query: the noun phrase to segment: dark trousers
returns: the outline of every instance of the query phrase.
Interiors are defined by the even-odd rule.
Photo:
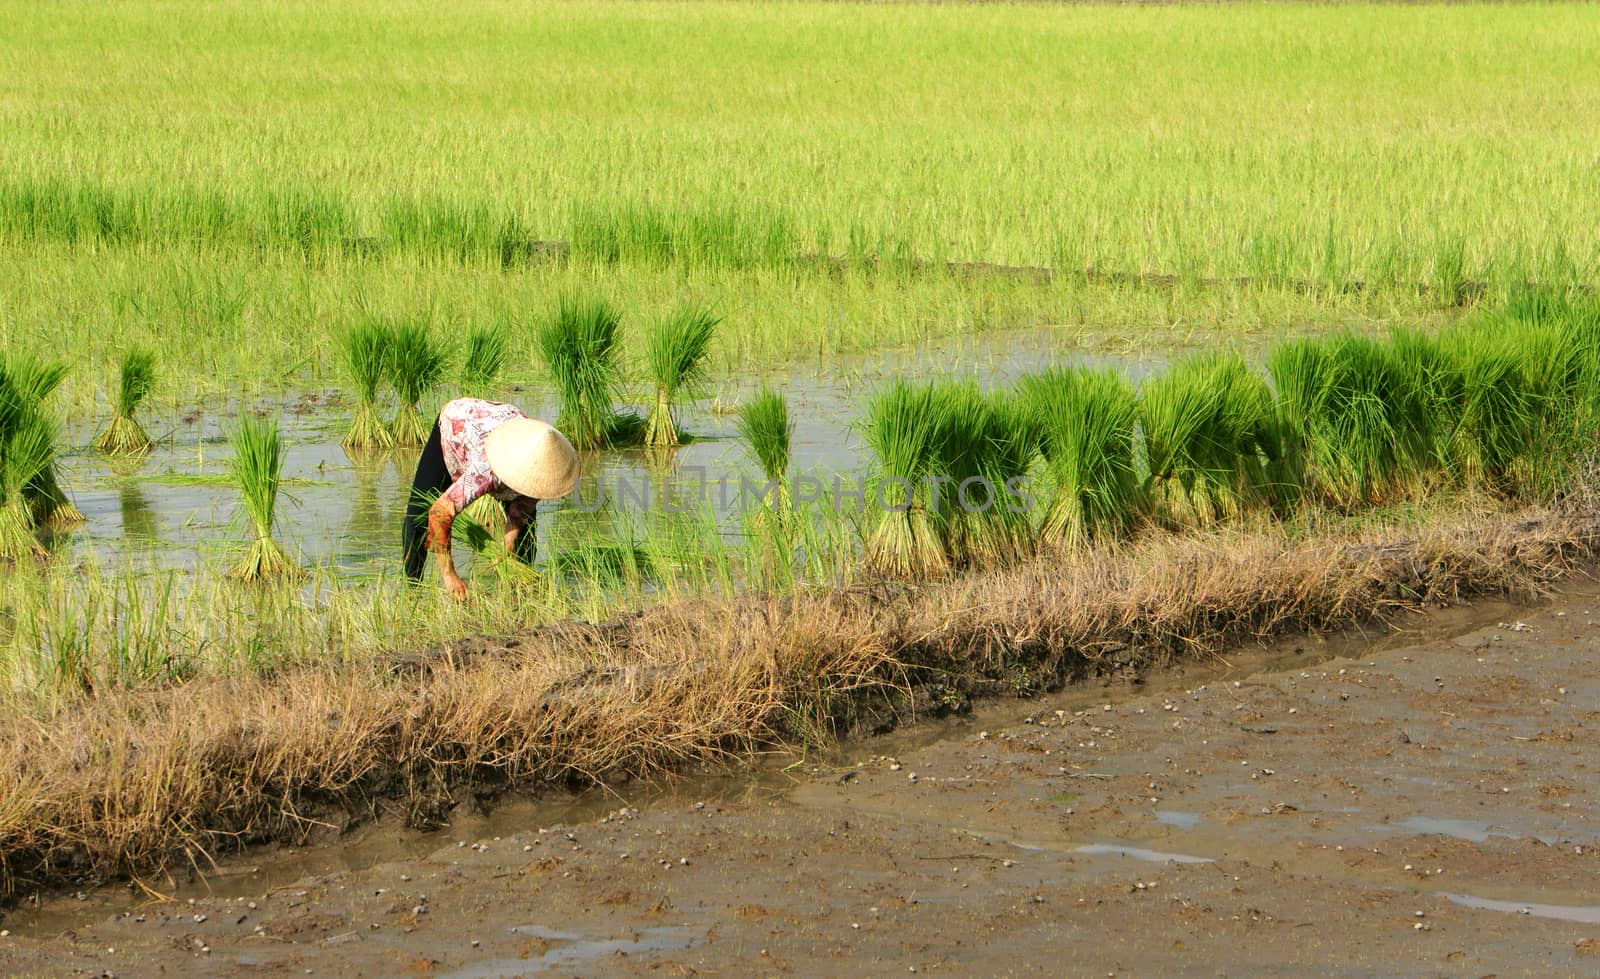
[[[421,453],[408,497],[402,529],[402,543],[405,574],[410,580],[419,580],[426,566],[427,554],[426,542],[428,511],[432,504],[452,483],[443,455],[439,422],[436,418],[427,442]],[[514,556],[526,563],[533,563],[536,547],[535,514],[530,514],[515,543]]]

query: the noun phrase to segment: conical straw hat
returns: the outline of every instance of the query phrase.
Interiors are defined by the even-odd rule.
[[[539,499],[553,499],[566,495],[574,486],[579,470],[577,453],[567,438],[546,422],[524,417],[509,420],[494,428],[486,438],[485,447],[487,459],[495,477],[503,485],[524,496]]]

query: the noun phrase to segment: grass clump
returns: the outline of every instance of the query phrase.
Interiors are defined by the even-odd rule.
[[[349,328],[340,339],[340,351],[345,369],[356,389],[357,406],[349,428],[341,443],[346,449],[387,449],[396,444],[394,435],[381,419],[377,404],[379,389],[389,370],[393,332],[386,324],[375,320],[366,320]]]
[[[280,486],[284,451],[277,419],[245,415],[229,437],[233,455],[229,462],[230,472],[240,491],[245,512],[255,536],[242,561],[231,573],[245,582],[269,582],[302,575],[303,571],[293,562],[272,537],[276,502]]]
[[[408,320],[392,327],[389,338],[389,353],[384,363],[397,396],[398,408],[390,429],[394,444],[403,447],[422,446],[426,441],[430,429],[418,409],[422,398],[436,387],[443,378],[447,364],[445,352],[427,325],[420,321]]]
[[[1038,531],[1042,541],[1052,546],[1079,547],[1102,535],[1117,536],[1129,529],[1143,513],[1145,501],[1135,455],[1138,415],[1138,401],[1130,382],[1111,369],[1056,369],[1022,379],[1019,390],[1038,435],[1040,451],[1053,493]]]
[[[680,444],[679,432],[671,411],[673,403],[680,394],[694,391],[703,382],[706,370],[706,355],[720,319],[707,310],[684,307],[660,322],[647,340],[646,361],[649,374],[656,387],[656,398],[646,424],[644,442],[651,447],[670,447]]]
[[[503,370],[507,360],[510,335],[507,325],[503,322],[496,322],[488,325],[471,327],[466,335],[460,378],[463,393],[469,396],[482,397],[490,392]]]
[[[120,456],[141,455],[149,451],[154,443],[134,416],[139,405],[148,395],[154,383],[155,354],[147,349],[136,348],[128,351],[120,364],[118,390],[113,418],[93,443],[97,450],[109,455]]]
[[[763,502],[779,515],[780,520],[786,520],[791,506],[791,497],[787,479],[794,425],[783,396],[776,391],[766,389],[740,406],[736,423],[740,437],[759,464],[766,479]]]
[[[561,401],[556,424],[578,450],[591,450],[631,440],[642,432],[637,418],[617,415],[612,402],[621,377],[616,358],[620,316],[606,300],[591,296],[563,295],[554,312],[537,333],[537,342]]]

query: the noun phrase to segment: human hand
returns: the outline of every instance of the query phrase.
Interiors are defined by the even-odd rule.
[[[451,575],[444,579],[444,586],[448,594],[457,601],[463,601],[467,598],[468,590],[466,583],[458,576]]]

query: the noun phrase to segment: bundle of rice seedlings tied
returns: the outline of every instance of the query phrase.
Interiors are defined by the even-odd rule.
[[[1581,459],[1594,451],[1597,419],[1592,398],[1596,383],[1594,359],[1588,345],[1594,338],[1568,325],[1496,322],[1447,332],[1439,341],[1455,371],[1452,385],[1454,422],[1448,453],[1461,480],[1513,499],[1539,499],[1566,488]]]
[[[737,421],[739,435],[759,464],[766,479],[762,496],[764,513],[767,509],[776,514],[780,524],[786,524],[792,504],[787,478],[794,425],[788,411],[786,401],[779,392],[765,389],[756,396],[740,405]]]
[[[1055,369],[1022,379],[1020,393],[1039,438],[1040,450],[1053,493],[1038,531],[1046,545],[1077,548],[1102,535],[1119,536],[1131,528],[1144,513],[1145,501],[1135,455],[1138,403],[1132,384],[1110,369]]]
[[[387,449],[395,444],[394,435],[381,419],[377,404],[379,388],[387,373],[393,332],[386,323],[375,320],[366,320],[351,327],[342,336],[340,346],[344,367],[356,389],[357,406],[349,428],[341,443],[346,449]]]
[[[35,535],[38,509],[36,492],[31,489],[53,465],[55,426],[40,409],[28,376],[36,361],[7,357],[0,365],[0,558],[11,560],[43,555],[45,550]]]
[[[148,395],[153,385],[155,358],[153,351],[136,348],[127,352],[120,365],[118,390],[113,419],[93,443],[97,450],[109,455],[141,455],[149,451],[154,443],[134,416],[139,405]]]
[[[389,342],[389,353],[384,362],[399,403],[390,431],[394,444],[401,447],[416,447],[425,444],[430,428],[418,410],[422,398],[436,387],[443,378],[447,366],[446,353],[425,322],[408,320],[393,327]]]
[[[1203,523],[1239,513],[1254,503],[1274,503],[1295,488],[1276,474],[1293,470],[1292,446],[1284,437],[1270,388],[1236,355],[1207,353],[1182,361],[1146,383],[1138,400],[1147,469],[1145,492],[1164,496],[1171,520],[1189,518]]]
[[[935,476],[942,447],[938,443],[939,431],[934,419],[940,395],[932,385],[914,386],[897,380],[870,401],[863,427],[864,439],[875,457],[874,487],[868,505],[877,516],[865,542],[864,561],[869,570],[896,577],[919,577],[945,572],[950,563],[929,495],[930,478]]]
[[[578,450],[592,450],[626,440],[638,422],[636,417],[631,424],[616,413],[612,402],[621,377],[616,360],[620,318],[614,308],[602,298],[570,295],[561,296],[554,312],[538,331],[537,341],[560,400],[556,425]]]
[[[1428,346],[1413,337],[1389,341],[1348,334],[1333,337],[1292,341],[1278,346],[1269,354],[1268,363],[1284,417],[1304,455],[1306,488],[1326,503],[1342,510],[1379,503],[1397,495],[1416,495],[1436,456],[1433,447],[1437,432],[1428,404],[1428,391],[1436,384],[1436,363]]]
[[[932,427],[927,505],[947,558],[956,564],[993,563],[1017,559],[1032,550],[1033,535],[1016,480],[1025,476],[1038,447],[1035,430],[1019,400],[1001,392],[986,396],[974,380],[938,383],[932,386],[929,422]]]
[[[656,400],[647,420],[644,441],[648,447],[671,447],[680,444],[679,431],[672,413],[672,404],[680,395],[696,393],[703,382],[706,368],[705,359],[719,319],[707,310],[685,306],[661,321],[648,338],[646,353],[647,368],[656,386]]]
[[[7,358],[6,371],[12,394],[21,410],[45,415],[51,430],[49,459],[24,488],[32,519],[35,526],[68,527],[84,523],[85,517],[67,495],[60,482],[58,461],[54,447],[54,420],[46,412],[45,401],[57,387],[67,372],[66,364],[58,361],[44,361],[28,356],[15,355]]]
[[[247,582],[266,582],[304,575],[303,571],[292,561],[272,537],[276,503],[280,486],[284,452],[277,420],[246,415],[229,436],[233,454],[229,462],[230,471],[241,493],[244,509],[255,535],[240,565],[231,574]]]
[[[490,393],[504,368],[508,354],[510,331],[505,322],[497,322],[489,325],[471,327],[467,333],[460,378],[463,393],[470,396],[483,397]]]

